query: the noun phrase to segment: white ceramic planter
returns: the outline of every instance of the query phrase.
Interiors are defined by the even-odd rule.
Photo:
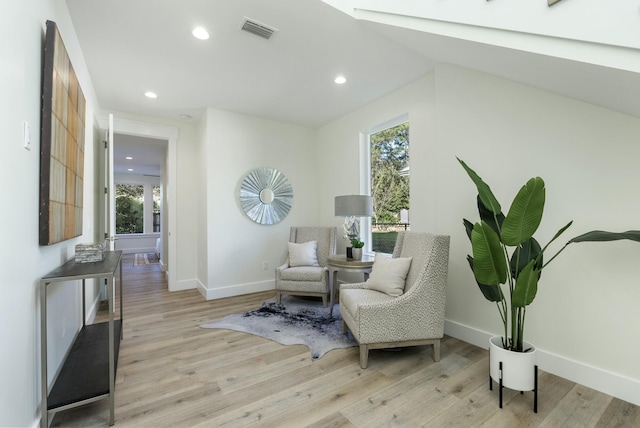
[[[502,337],[495,336],[490,339],[490,375],[493,380],[500,383],[500,362],[502,362],[502,385],[513,390],[524,391],[530,391],[535,389],[535,371],[537,351],[534,346],[525,341],[524,346],[525,349],[532,349],[528,352],[515,352],[507,350],[502,347]]]
[[[353,248],[352,251],[353,259],[358,261],[362,260],[362,256],[363,252],[362,248]]]

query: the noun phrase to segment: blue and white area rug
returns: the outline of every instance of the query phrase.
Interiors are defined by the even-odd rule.
[[[310,347],[312,359],[320,358],[332,349],[353,347],[357,345],[350,333],[342,334],[342,318],[338,304],[334,305],[333,317],[329,319],[329,308],[323,308],[321,302],[292,296],[283,296],[281,305],[277,305],[274,299],[270,299],[262,303],[260,308],[248,312],[233,314],[219,320],[201,325],[202,328],[211,328],[226,329],[248,333],[264,337],[285,345],[303,344]]]

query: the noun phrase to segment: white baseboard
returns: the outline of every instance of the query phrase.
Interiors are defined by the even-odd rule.
[[[640,381],[570,359],[544,350],[537,347],[538,355],[538,365],[540,369],[550,373],[636,405],[640,405]],[[489,348],[489,339],[494,335],[466,325],[447,320],[445,320],[445,334],[463,341],[485,349]]]
[[[208,299],[207,298],[207,289],[201,281],[197,280],[196,281],[196,287],[200,294],[207,300],[210,300]]]
[[[225,286],[213,288],[207,288],[199,281],[197,281],[197,288],[206,300],[212,300],[260,292],[274,290],[275,288],[275,280],[268,280],[259,282],[240,284],[229,286]]]
[[[128,248],[122,249],[120,250],[124,253],[123,254],[146,253],[155,253],[155,248],[151,247],[147,248],[145,247],[141,247],[143,248]]]
[[[92,324],[97,314],[99,308],[100,300],[100,294],[99,292],[88,309],[85,314],[85,323],[88,324]]]
[[[172,291],[179,291],[197,288],[199,282],[195,279],[190,279],[188,280],[184,280],[176,281],[175,283],[175,287],[168,291],[174,292]]]

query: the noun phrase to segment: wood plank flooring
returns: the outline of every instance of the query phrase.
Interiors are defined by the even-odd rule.
[[[284,346],[257,336],[233,331],[199,328],[200,324],[237,312],[255,308],[274,293],[261,293],[207,302],[195,289],[170,293],[158,265],[133,267],[133,256],[124,256],[124,338],[121,345],[116,384],[116,427],[392,427],[640,427],[640,407],[631,404],[544,372],[539,375],[540,387],[538,413],[532,411],[533,392],[520,393],[505,389],[503,410],[498,408],[498,388],[488,389],[488,351],[449,337],[443,341],[441,362],[433,362],[431,347],[408,348],[400,351],[371,351],[368,369],[360,369],[358,348],[333,350],[318,360],[311,360],[308,348],[302,345]],[[108,427],[108,400],[57,413],[52,422],[53,427]]]

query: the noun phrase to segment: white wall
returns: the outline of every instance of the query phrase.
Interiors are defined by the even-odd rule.
[[[0,222],[3,226],[2,245],[0,249],[0,269],[2,276],[0,287],[0,335],[2,342],[0,349],[0,426],[33,426],[39,419],[40,388],[39,303],[38,292],[40,278],[73,256],[76,243],[94,241],[94,173],[93,126],[98,104],[64,1],[35,0],[28,2],[3,2],[0,17],[0,55],[2,62],[0,69],[0,127],[3,137],[0,165],[0,199],[3,205],[0,211]],[[44,248],[38,245],[40,104],[43,45],[46,19],[56,21],[87,101],[85,147],[83,236]],[[50,287],[48,308],[49,318],[49,373],[51,378],[81,322],[81,297],[79,283]],[[22,128],[24,120],[30,124],[32,149],[28,151],[22,147]]]
[[[205,285],[208,281],[208,247],[209,223],[207,218],[209,197],[207,193],[207,177],[208,173],[207,164],[208,160],[207,145],[207,132],[208,128],[207,123],[207,115],[205,114],[199,120],[197,124],[197,135],[196,139],[197,143],[197,186],[198,202],[196,210],[197,214],[196,218],[198,231],[197,238],[197,283],[200,290],[206,295],[206,287]]]
[[[177,179],[177,185],[176,192],[168,196],[172,199],[168,203],[176,202],[176,218],[175,243],[176,277],[175,286],[171,291],[196,288],[197,282],[197,240],[200,233],[197,222],[199,202],[198,183],[199,176],[196,165],[198,165],[198,136],[195,123],[179,123],[175,124],[180,127],[180,134],[177,146],[175,175]]]
[[[318,130],[318,159],[325,167],[320,170],[323,198],[358,191],[358,173],[353,167],[358,158],[359,132],[404,113],[409,113],[412,229],[451,235],[451,248],[446,315],[447,333],[486,347],[486,332],[499,335],[501,323],[494,305],[484,300],[475,283],[466,261],[470,246],[462,224],[462,217],[476,219],[475,188],[454,157],[461,157],[488,182],[504,206],[508,207],[514,195],[529,177],[540,175],[548,185],[545,217],[538,234],[543,245],[572,218],[575,224],[561,241],[593,229],[620,231],[636,228],[640,204],[634,196],[634,184],[640,181],[640,171],[635,164],[640,155],[640,147],[635,143],[640,132],[640,120],[482,73],[439,64],[434,73],[329,124]],[[536,300],[527,313],[527,338],[541,350],[540,368],[640,405],[640,341],[640,313],[637,309],[640,293],[637,283],[637,258],[640,254],[640,244],[628,242],[574,244],[545,270]],[[339,225],[341,220],[332,217],[332,207],[321,207],[321,220]]]
[[[563,245],[569,238],[594,229],[622,231],[636,228],[640,205],[634,195],[640,172],[636,164],[640,151],[637,141],[640,130],[639,119],[476,72],[444,65],[436,69],[437,138],[439,150],[436,154],[439,182],[437,199],[438,219],[441,229],[450,231],[452,237],[447,319],[476,329],[498,333],[499,321],[491,306],[475,289],[473,278],[464,258],[470,248],[461,223],[461,216],[475,218],[475,188],[457,162],[455,156],[464,160],[488,182],[503,205],[508,207],[517,190],[531,177],[537,175],[545,179],[547,190],[545,216],[537,235],[543,246],[558,229],[573,219],[575,223],[559,242]],[[637,281],[637,259],[640,254],[640,244],[631,242],[573,244],[544,271],[536,300],[527,312],[526,338],[550,355],[545,370],[559,371],[560,362],[552,360],[553,355],[618,376],[623,388],[626,377],[635,383],[635,391],[605,391],[613,394],[619,392],[628,400],[640,404],[640,342],[631,338],[640,337],[640,313],[637,309],[640,293]],[[579,380],[588,386],[588,378]]]
[[[321,207],[320,215],[323,222],[334,225],[340,229],[344,219],[334,216],[334,196],[360,193],[360,181],[361,173],[359,165],[360,148],[359,139],[361,134],[367,134],[370,129],[390,120],[406,114],[409,118],[410,125],[411,193],[412,230],[437,231],[435,215],[436,207],[429,202],[433,197],[435,179],[433,175],[435,158],[427,150],[435,150],[433,118],[433,86],[434,76],[430,74],[405,87],[367,105],[317,130],[317,140],[316,155],[322,167],[320,171],[321,194],[323,198],[332,202]],[[421,158],[421,164],[415,168],[414,158]],[[347,242],[342,240],[338,246],[346,246]],[[416,208],[419,215],[414,215]]]
[[[333,202],[319,196],[318,190],[322,184],[318,178],[317,171],[320,166],[315,157],[313,129],[208,108],[206,120],[206,146],[207,244],[208,270],[206,278],[199,278],[201,291],[208,298],[217,298],[274,288],[274,268],[284,262],[290,226],[317,225],[319,207]],[[248,172],[259,167],[271,167],[279,170],[287,177],[293,188],[294,196],[293,205],[289,214],[283,221],[275,225],[260,225],[249,219],[240,208],[238,194],[241,182]],[[267,269],[262,269],[265,261],[269,264]]]

